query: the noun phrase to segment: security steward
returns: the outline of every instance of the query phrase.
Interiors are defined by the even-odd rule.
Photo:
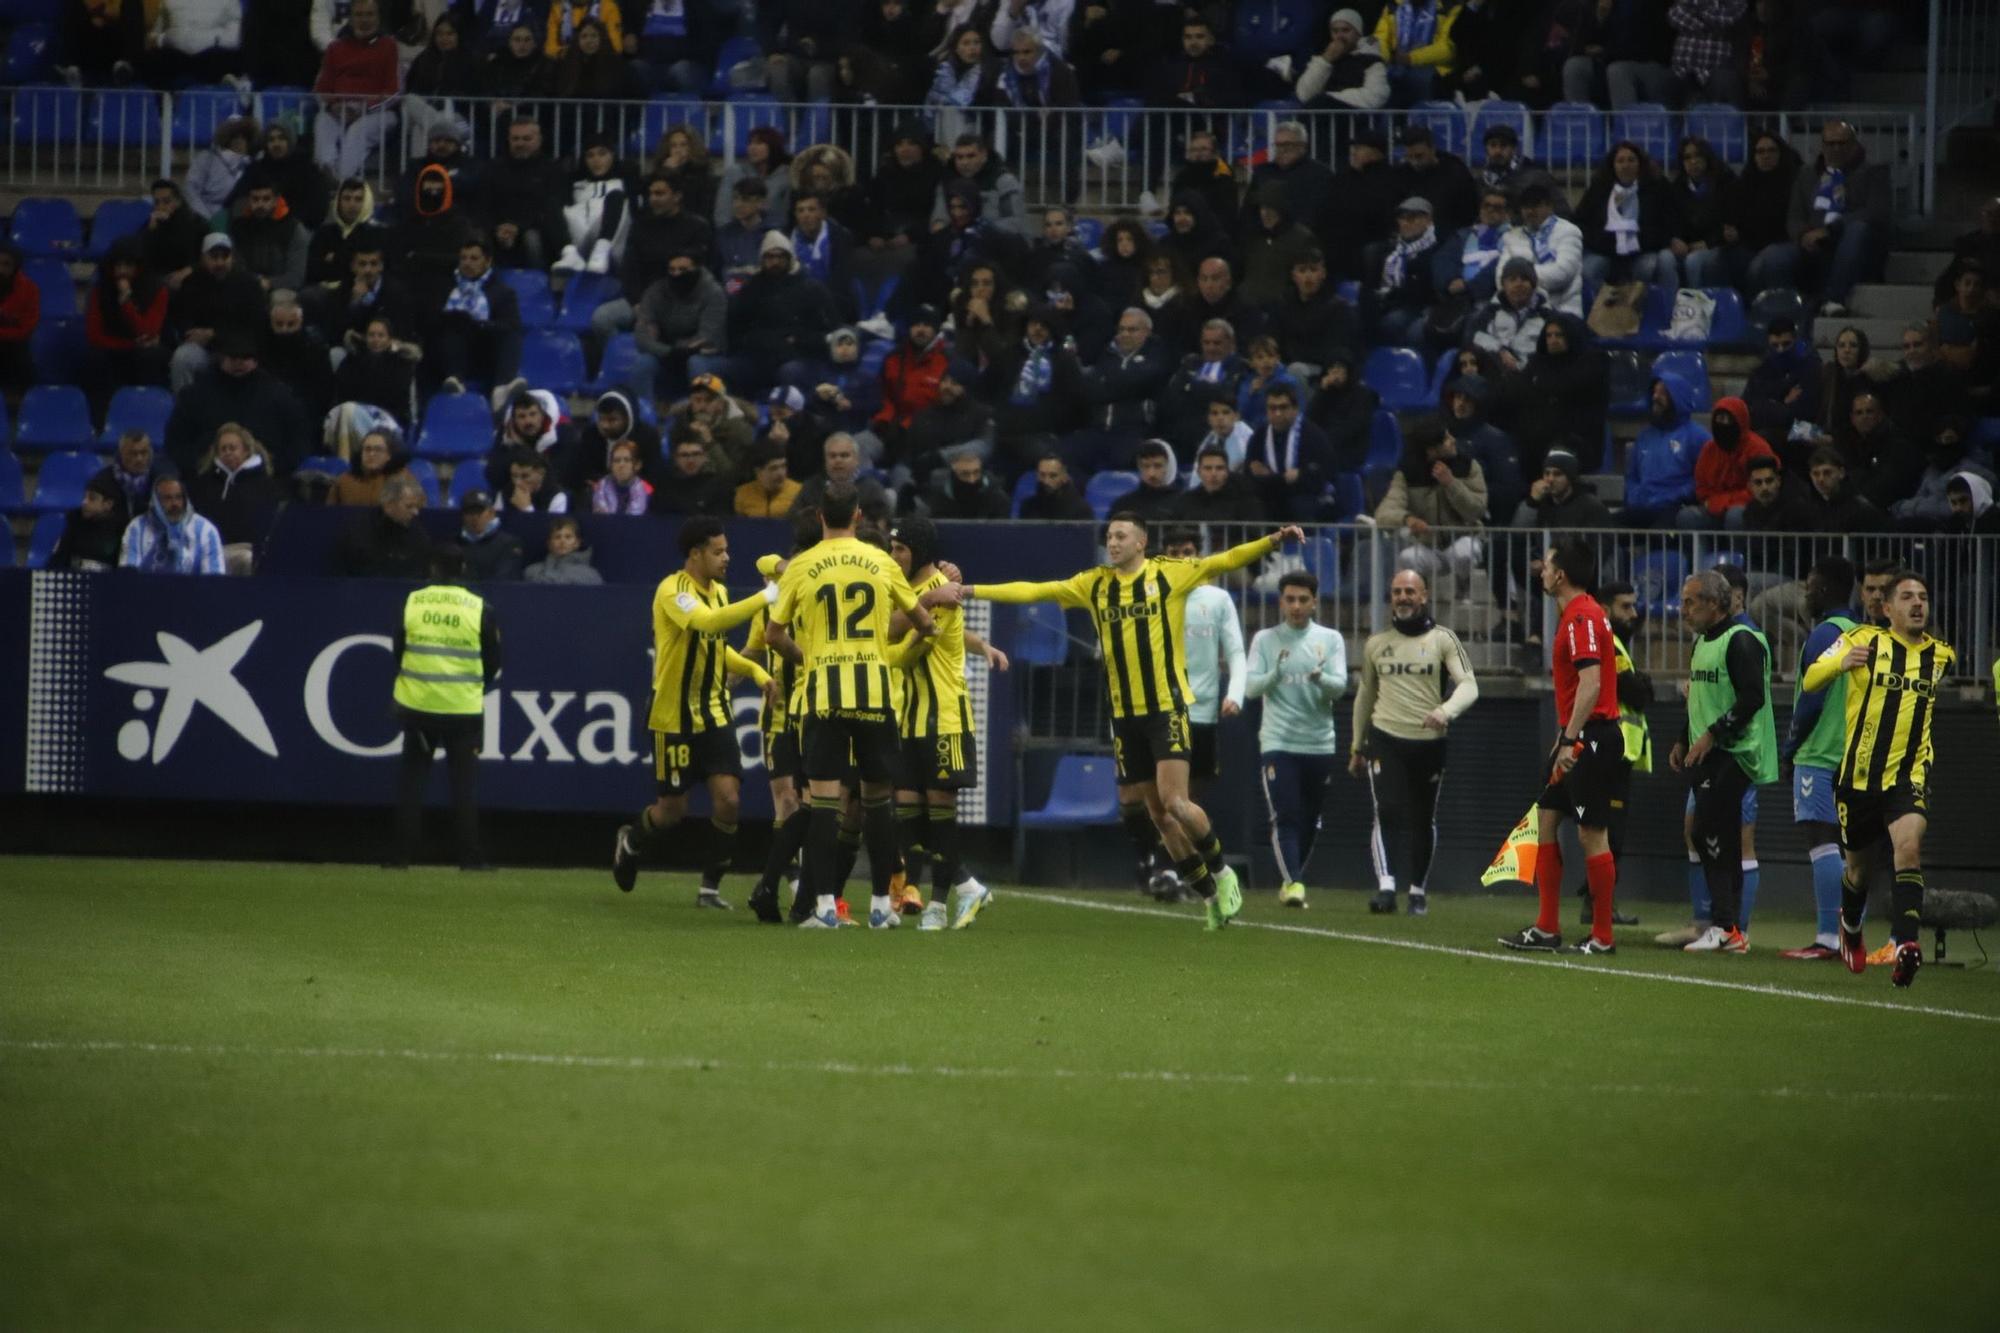
[[[434,548],[429,564],[432,583],[409,594],[393,643],[398,665],[393,691],[394,706],[404,732],[398,791],[397,849],[391,866],[407,867],[415,857],[420,835],[423,799],[435,750],[445,751],[454,811],[459,865],[462,870],[490,869],[481,856],[475,788],[485,693],[501,669],[501,638],[494,614],[482,598],[464,586],[465,558],[456,548]]]

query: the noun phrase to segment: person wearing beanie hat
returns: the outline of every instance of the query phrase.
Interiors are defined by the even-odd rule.
[[[50,569],[93,572],[114,567],[118,564],[121,540],[127,520],[124,513],[125,493],[108,468],[89,478],[79,507],[68,512],[63,529],[47,565]]]
[[[690,363],[690,371],[721,373],[747,387],[761,388],[775,382],[816,386],[815,368],[826,355],[828,335],[841,324],[834,299],[825,286],[800,271],[791,240],[775,228],[765,234],[760,251],[759,270],[727,305],[728,356],[696,356]]]
[[[1390,98],[1388,71],[1378,42],[1367,33],[1362,15],[1353,8],[1339,8],[1328,17],[1328,43],[1313,56],[1295,83],[1294,95],[1304,107],[1323,106],[1375,110],[1387,105]]]
[[[1613,526],[1609,511],[1590,484],[1583,480],[1577,441],[1567,440],[1545,453],[1539,478],[1531,484],[1528,497],[1521,502],[1513,516],[1512,525],[1517,528],[1546,528],[1560,530]]]
[[[1514,256],[1501,265],[1500,279],[1491,301],[1473,316],[1468,327],[1470,345],[1494,354],[1506,370],[1518,370],[1530,363],[1549,313],[1545,296],[1536,288],[1533,262]]]

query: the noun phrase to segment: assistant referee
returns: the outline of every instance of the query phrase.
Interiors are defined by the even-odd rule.
[[[399,669],[393,687],[393,701],[404,732],[398,788],[397,846],[391,866],[406,867],[414,860],[419,839],[424,791],[435,750],[445,750],[453,802],[459,866],[467,871],[487,868],[480,849],[475,785],[485,694],[501,669],[501,638],[496,618],[482,598],[463,586],[464,560],[457,548],[433,548],[430,559],[431,584],[409,594],[392,642]]]

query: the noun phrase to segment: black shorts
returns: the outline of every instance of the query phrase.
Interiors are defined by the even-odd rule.
[[[1168,759],[1190,760],[1192,747],[1188,714],[1184,709],[1112,720],[1112,733],[1118,783],[1128,785],[1155,781],[1157,764]]]
[[[705,779],[718,776],[741,777],[741,750],[734,728],[722,727],[695,733],[675,733],[653,732],[656,790],[661,797],[682,797]]]
[[[970,732],[946,735],[901,738],[901,775],[898,782],[899,789],[906,791],[955,791],[971,789],[977,785],[977,761],[976,736]]]
[[[764,747],[765,765],[772,780],[803,780],[803,766],[799,735],[796,727],[788,722],[777,731],[764,734]]]
[[[854,781],[889,784],[898,776],[901,747],[894,716],[886,711],[878,713],[846,713],[807,717],[803,720],[802,753],[805,775],[809,781]]]
[[[1836,787],[1836,803],[1839,825],[1839,844],[1844,851],[1864,851],[1887,838],[1890,824],[1908,815],[1920,815],[1928,818],[1928,794],[1925,787],[1918,785],[1898,785],[1885,791],[1862,791],[1845,787]]]
[[[1190,776],[1191,780],[1203,780],[1215,778],[1220,770],[1217,743],[1218,723],[1190,723]]]
[[[1613,801],[1629,788],[1629,775],[1619,772],[1623,765],[1623,735],[1618,721],[1597,718],[1585,725],[1582,732],[1583,744],[1569,773],[1559,782],[1549,782],[1539,799],[1542,808],[1557,810],[1564,818],[1574,818],[1580,827],[1609,828],[1612,819]],[[1552,749],[1544,765],[1545,774],[1553,774],[1557,750]]]

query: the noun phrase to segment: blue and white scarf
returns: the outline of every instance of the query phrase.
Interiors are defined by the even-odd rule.
[[[1203,361],[1196,372],[1197,381],[1210,383],[1220,383],[1228,369],[1228,361]]]
[[[831,227],[823,222],[816,241],[809,241],[796,229],[791,232],[790,239],[801,270],[814,279],[824,284],[830,279],[830,249]]]
[[[929,98],[930,104],[964,108],[971,106],[977,96],[985,70],[981,63],[973,63],[962,72],[958,71],[954,60],[948,57],[939,63]]]
[[[489,321],[491,313],[489,300],[485,288],[492,275],[491,269],[487,274],[476,280],[460,276],[444,307],[447,313],[460,313],[468,315],[474,322],[483,324]]]
[[[1640,250],[1640,207],[1639,186],[1613,183],[1607,202],[1605,228],[1614,238],[1617,256],[1635,255]]]
[[[1410,262],[1436,245],[1436,231],[1433,223],[1415,240],[1398,239],[1393,250],[1385,259],[1380,290],[1385,293],[1395,290],[1403,285]]]
[[[1040,56],[1032,73],[1035,89],[1035,100],[1032,105],[1046,108],[1049,104],[1049,93],[1053,64],[1045,49]],[[1022,96],[1022,77],[1010,59],[1004,66],[999,76],[1000,86],[1010,102],[1016,106],[1029,105]]]
[[[1263,432],[1264,442],[1264,461],[1273,473],[1281,475],[1298,467],[1301,421],[1296,418],[1285,439],[1282,449],[1278,448],[1274,429],[1269,427]]]
[[[1402,0],[1395,8],[1395,51],[1403,53],[1431,44],[1434,39],[1440,13],[1434,0]]]
[[[571,45],[579,20],[578,10],[582,11],[581,17],[602,20],[602,0],[589,0],[588,4],[578,5],[559,0],[559,43],[565,47]]]
[[[1830,226],[1838,222],[1845,210],[1845,171],[1826,167],[1820,175],[1811,206],[1813,210],[1823,214],[1822,225]]]
[[[1052,387],[1053,378],[1052,343],[1046,342],[1039,344],[1026,343],[1027,353],[1009,401],[1016,406],[1032,405],[1040,400]]]
[[[1552,243],[1552,238],[1559,220],[1553,213],[1532,235],[1532,245],[1535,262],[1539,265],[1547,265],[1555,262],[1557,255]]]
[[[651,0],[642,28],[642,36],[649,38],[676,38],[685,36],[687,31],[684,0]]]
[[[1469,285],[1499,260],[1501,242],[1505,229],[1501,226],[1474,226],[1468,235],[1462,254],[1462,277]]]

